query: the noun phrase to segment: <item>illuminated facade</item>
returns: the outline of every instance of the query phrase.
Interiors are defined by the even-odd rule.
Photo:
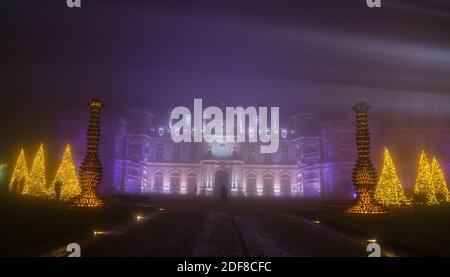
[[[313,197],[328,196],[332,197],[349,198],[353,193],[350,180],[341,175],[350,174],[352,167],[351,162],[340,159],[335,155],[342,154],[341,146],[335,145],[337,143],[348,145],[352,144],[351,125],[344,121],[329,122],[320,126],[318,116],[314,114],[299,114],[294,117],[293,126],[280,129],[280,148],[275,154],[261,154],[258,143],[173,143],[170,137],[169,127],[155,127],[152,123],[152,115],[144,112],[133,112],[131,117],[133,123],[127,127],[128,131],[121,141],[119,153],[114,165],[114,191],[129,193],[154,193],[200,195],[217,195],[224,184],[232,196],[268,196]],[[327,159],[322,158],[323,146],[323,137],[327,138]],[[338,141],[332,138],[336,132],[348,133]],[[349,151],[347,159],[351,159],[352,152]]]
[[[355,196],[352,181],[352,171],[357,155],[355,145],[355,123],[353,115],[343,119],[322,120],[317,114],[297,114],[289,121],[280,121],[280,146],[278,152],[271,155],[261,155],[257,144],[245,143],[230,143],[210,145],[206,143],[173,143],[167,126],[158,122],[167,122],[168,118],[158,119],[148,112],[134,111],[121,118],[102,115],[102,134],[99,152],[103,166],[103,177],[99,189],[102,194],[128,193],[132,194],[147,193],[213,195],[223,183],[228,187],[231,194],[244,196],[265,195],[289,195],[293,197],[320,197],[342,199],[349,199]],[[401,173],[399,177],[405,186],[405,193],[411,194],[417,169],[416,158],[422,149],[438,157],[443,167],[444,175],[450,172],[450,126],[446,121],[434,116],[431,124],[422,124],[422,118],[413,113],[381,114],[374,108],[371,114],[372,156],[376,169],[381,170],[384,146],[389,146]],[[74,162],[80,166],[85,150],[85,123],[87,119],[85,114],[76,112],[67,112],[58,126],[61,150],[68,143],[72,144]]]

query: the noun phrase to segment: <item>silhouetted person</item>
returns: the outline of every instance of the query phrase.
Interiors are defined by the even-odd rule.
[[[55,198],[58,202],[60,200],[61,192],[62,182],[60,181],[56,181],[54,185],[55,194]]]
[[[224,201],[228,200],[227,199],[227,187],[224,185],[222,185],[221,188],[221,199]]]

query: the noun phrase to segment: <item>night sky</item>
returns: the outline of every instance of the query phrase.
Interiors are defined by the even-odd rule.
[[[93,97],[101,97],[106,104],[105,114],[120,115],[131,109],[143,109],[165,116],[170,109],[178,105],[192,105],[193,97],[202,97],[206,105],[279,106],[282,114],[289,115],[295,112],[318,112],[324,115],[345,114],[351,105],[360,100],[365,100],[378,110],[421,106],[425,109],[450,114],[450,0],[384,0],[382,9],[368,9],[365,0],[337,0],[279,1],[251,0],[115,1],[82,0],[82,9],[67,8],[64,0],[39,1],[11,0],[1,2],[1,117],[0,161],[23,144],[37,143],[50,137],[60,112],[66,110],[87,110],[87,101]]]

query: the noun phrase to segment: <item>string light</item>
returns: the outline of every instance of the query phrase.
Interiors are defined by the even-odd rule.
[[[82,163],[80,170],[81,194],[80,198],[76,199],[74,202],[74,206],[79,207],[100,207],[105,205],[104,201],[99,198],[97,194],[98,186],[101,180],[102,174],[102,169],[100,160],[98,154],[98,149],[100,141],[100,112],[104,104],[100,100],[94,99],[90,103],[90,117],[87,136],[87,152]]]
[[[397,206],[402,205],[407,203],[403,188],[397,175],[395,167],[390,155],[389,151],[386,147],[384,150],[384,159],[382,171],[375,192],[375,199],[381,204],[385,206]]]
[[[67,145],[61,164],[58,170],[55,178],[50,188],[50,192],[51,196],[56,197],[62,200],[68,200],[77,196],[81,193],[81,190],[77,175],[76,168],[72,158],[71,150],[70,145]],[[59,198],[57,195],[57,190],[59,190]],[[56,187],[60,185],[59,189]]]
[[[32,196],[43,197],[48,197],[48,192],[46,186],[45,168],[45,164],[44,151],[43,144],[41,144],[33,162],[28,178],[23,191],[23,194]]]
[[[425,152],[423,151],[420,156],[418,172],[414,189],[413,202],[419,204],[434,205],[438,204],[433,184],[433,180],[430,165],[427,159]]]
[[[377,181],[377,174],[370,158],[370,140],[367,116],[367,112],[370,107],[366,104],[360,101],[353,109],[356,113],[357,124],[356,133],[356,143],[358,156],[353,173],[353,181],[357,194],[357,202],[354,206],[347,210],[348,213],[355,214],[380,214],[386,212],[374,201],[374,191]]]
[[[18,193],[22,193],[25,186],[29,177],[29,175],[25,154],[23,148],[21,150],[17,160],[12,176],[10,181],[9,188],[10,191]]]
[[[443,203],[450,202],[450,197],[447,185],[445,179],[444,174],[435,156],[434,158],[433,156],[431,168],[432,181],[436,199],[439,203]]]

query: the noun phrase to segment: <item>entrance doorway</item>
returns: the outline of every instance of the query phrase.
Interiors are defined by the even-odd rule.
[[[217,196],[221,196],[222,190],[222,186],[225,186],[228,194],[229,192],[229,175],[227,171],[223,170],[220,170],[215,173],[214,186],[214,195]]]

